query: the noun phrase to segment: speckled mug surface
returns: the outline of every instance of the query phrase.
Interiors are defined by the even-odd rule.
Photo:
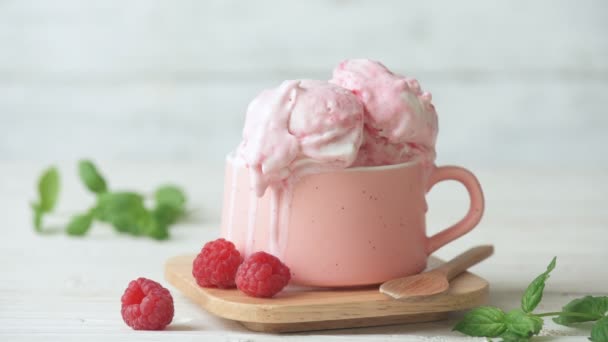
[[[434,167],[430,170],[420,161],[387,166],[351,168],[333,172],[319,173],[306,176],[294,183],[287,206],[288,215],[278,231],[271,231],[273,212],[270,190],[258,199],[251,189],[248,169],[227,159],[222,218],[222,236],[232,241],[243,255],[258,251],[273,251],[292,271],[292,283],[310,286],[335,287],[375,284],[399,277],[418,273],[425,269],[428,256],[437,249],[472,230],[481,219],[484,209],[484,200],[481,187],[475,176],[468,170],[454,166]],[[456,180],[466,187],[470,200],[469,211],[462,220],[433,236],[427,238],[425,218],[427,210],[425,196],[432,186],[443,180]],[[270,248],[275,239],[279,248]]]

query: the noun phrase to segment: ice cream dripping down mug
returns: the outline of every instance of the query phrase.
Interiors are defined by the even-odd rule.
[[[266,251],[278,256],[292,271],[292,283],[308,286],[333,287],[375,284],[399,277],[415,274],[425,269],[430,254],[473,229],[480,222],[484,209],[483,192],[477,179],[469,170],[455,166],[431,167],[419,160],[393,165],[349,168],[336,171],[313,173],[295,180],[281,189],[268,189],[262,197],[257,197],[251,186],[248,167],[228,156],[226,166],[222,222],[222,236],[233,242],[242,254],[247,255],[257,251]],[[461,182],[468,192],[470,203],[468,212],[462,220],[432,236],[427,237],[425,218],[427,210],[425,195],[437,182],[451,180]]]

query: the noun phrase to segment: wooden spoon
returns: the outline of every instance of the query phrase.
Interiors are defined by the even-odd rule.
[[[446,292],[449,288],[449,281],[465,271],[470,267],[476,264],[492,255],[494,250],[493,245],[484,245],[472,248],[438,267],[429,271],[415,275],[391,280],[384,283],[380,286],[380,292],[393,298],[403,300],[411,300],[440,294]]]

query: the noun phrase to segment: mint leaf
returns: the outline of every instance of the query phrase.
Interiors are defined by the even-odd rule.
[[[130,234],[136,236],[147,236],[159,240],[163,240],[169,237],[167,224],[158,221],[153,213],[144,206],[144,197],[136,193],[128,192],[111,192],[100,194],[95,212],[96,217],[101,221],[109,223],[114,226],[117,231]]]
[[[176,222],[185,212],[186,197],[182,190],[176,186],[166,185],[159,188],[155,191],[155,198],[156,206],[154,210],[154,216],[161,226],[167,226]]]
[[[87,214],[76,215],[72,218],[70,222],[66,228],[66,232],[70,235],[77,236],[81,236],[86,234],[90,228],[92,224],[93,220],[93,213],[85,213]]]
[[[44,171],[44,172],[41,176],[38,183],[39,203],[37,205],[40,211],[46,213],[52,211],[56,204],[57,198],[58,198],[60,182],[58,170],[54,167],[51,167]]]
[[[524,337],[510,331],[507,331],[499,336],[502,340],[504,342],[526,342],[530,340],[530,337]]]
[[[157,240],[165,240],[169,238],[169,235],[168,226],[158,222],[159,221],[154,221],[153,225],[148,226],[146,230],[146,235]]]
[[[177,208],[183,208],[186,202],[186,197],[183,191],[179,187],[172,185],[165,185],[158,188],[155,192],[155,199],[158,206],[162,204]]]
[[[596,322],[592,328],[591,333],[589,340],[595,342],[608,342],[608,316],[606,316]]]
[[[542,328],[543,324],[543,320],[539,317],[529,313],[527,313],[519,309],[515,309],[507,313],[505,319],[507,330],[508,331],[522,337],[530,337],[539,333]]]
[[[98,198],[97,205],[95,212],[98,219],[105,222],[112,222],[115,218],[126,214],[130,215],[145,208],[144,205],[144,197],[134,192],[109,192],[101,194]]]
[[[142,235],[150,237],[159,240],[163,240],[169,237],[168,231],[168,227],[160,223],[156,220],[154,216],[151,212],[144,208],[144,210],[140,211],[135,218],[134,225],[135,230],[136,228],[136,235]]]
[[[453,330],[458,331],[469,336],[484,337],[495,337],[499,336],[506,331],[505,316],[504,312],[498,308],[487,306],[485,307],[479,307],[468,312],[461,321],[457,323]]]
[[[59,192],[60,183],[59,174],[55,167],[50,167],[43,172],[38,181],[38,202],[31,204],[33,212],[33,222],[36,232],[42,232],[42,225],[44,214],[52,211],[56,204]]]
[[[535,309],[542,299],[544,289],[546,281],[549,277],[550,272],[555,268],[556,264],[556,257],[554,257],[548,266],[546,271],[533,280],[528,287],[522,297],[521,302],[521,307],[524,312],[531,312]]]
[[[160,224],[165,225],[170,225],[176,222],[183,215],[183,211],[170,206],[164,205],[160,205],[155,208],[153,212],[154,217]]]
[[[598,320],[608,313],[608,296],[597,297],[587,296],[586,297],[575,299],[570,302],[562,308],[562,312],[566,312],[583,313],[598,317],[594,319],[592,318],[561,315],[552,319],[554,322],[562,325],[566,325],[574,323],[592,321]]]
[[[91,191],[98,194],[103,193],[107,191],[107,185],[105,180],[101,174],[100,174],[95,166],[91,161],[87,160],[81,160],[78,165],[79,169],[79,174],[81,179],[87,188]]]
[[[99,195],[98,200],[97,207],[95,211],[96,217],[101,221],[112,224],[119,232],[123,232],[130,233],[134,235],[142,235],[141,223],[145,218],[147,211],[144,205],[144,200],[142,196],[136,193],[130,192],[113,192],[109,193],[103,193]]]

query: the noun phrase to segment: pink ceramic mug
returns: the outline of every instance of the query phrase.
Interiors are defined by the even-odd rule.
[[[257,198],[250,188],[248,169],[233,162],[228,158],[226,171],[222,220],[222,236],[232,241],[243,254],[264,250],[277,255],[292,270],[292,282],[301,285],[330,287],[375,284],[399,277],[418,273],[425,269],[428,256],[441,247],[473,229],[481,219],[484,208],[483,192],[475,176],[466,169],[454,166],[434,167],[430,171],[419,161],[387,166],[350,168],[338,171],[308,175],[294,183],[290,192],[282,195],[282,202],[277,201],[277,194],[267,190],[263,197]],[[425,219],[427,209],[425,195],[431,187],[442,180],[456,180],[465,186],[471,199],[468,214],[457,223],[433,236],[427,238]],[[276,230],[277,218],[281,217],[280,228]]]

